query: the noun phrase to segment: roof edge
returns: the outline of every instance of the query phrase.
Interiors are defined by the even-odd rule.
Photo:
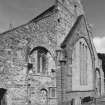
[[[82,18],[85,18],[84,15],[80,15],[80,17],[79,15],[76,21],[73,26],[64,40],[61,44],[61,48],[64,48],[66,45],[66,43],[69,38],[74,32],[76,28],[78,23],[79,23]]]
[[[54,5],[53,5],[46,10],[40,14],[30,21],[31,22],[36,22],[45,17],[42,17],[46,14],[51,13],[49,12],[53,12],[53,10],[54,10],[56,6]]]

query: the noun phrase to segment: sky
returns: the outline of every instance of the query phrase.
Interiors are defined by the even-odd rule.
[[[41,13],[48,8],[53,4],[54,0],[0,0],[0,32],[1,32],[5,31],[9,29],[9,24],[13,24],[14,27],[21,25],[28,22],[28,21],[32,19]],[[87,18],[88,23],[92,25],[93,29],[94,38],[93,41],[95,45],[97,51],[100,52],[105,53],[105,0],[81,0],[84,8],[85,14]]]
[[[93,29],[93,34],[94,38],[93,41],[96,48],[97,52],[104,53],[105,53],[105,0],[82,0],[82,3],[84,8],[85,14],[87,18],[89,24],[90,23],[92,25]]]

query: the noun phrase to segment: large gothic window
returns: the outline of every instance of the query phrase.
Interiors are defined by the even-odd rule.
[[[89,87],[89,89],[92,89],[93,87],[93,69],[92,62],[92,58],[89,46],[88,45],[84,39],[85,38],[81,38],[81,39],[77,41],[72,50],[72,63],[70,64],[72,68],[72,76],[73,74],[72,79],[72,84],[73,84],[72,86],[74,90],[76,89],[80,89],[78,88],[82,89],[81,87],[83,87],[83,89],[87,89],[85,88]],[[78,86],[79,88],[76,87]]]

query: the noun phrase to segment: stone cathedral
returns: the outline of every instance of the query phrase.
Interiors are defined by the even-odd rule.
[[[101,67],[101,60],[98,59],[97,53],[93,44],[92,37],[93,36],[89,25],[86,20],[82,6],[80,0],[55,0],[55,3],[51,7],[41,14],[35,18],[24,24],[20,26],[7,31],[0,34],[0,105],[79,105],[83,104],[87,102],[94,101],[94,98],[100,96],[104,93],[104,81],[103,77],[104,77],[103,71]]]

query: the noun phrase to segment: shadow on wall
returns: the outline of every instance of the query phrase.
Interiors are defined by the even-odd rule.
[[[7,105],[6,100],[6,92],[7,90],[3,88],[0,88],[0,105]]]

